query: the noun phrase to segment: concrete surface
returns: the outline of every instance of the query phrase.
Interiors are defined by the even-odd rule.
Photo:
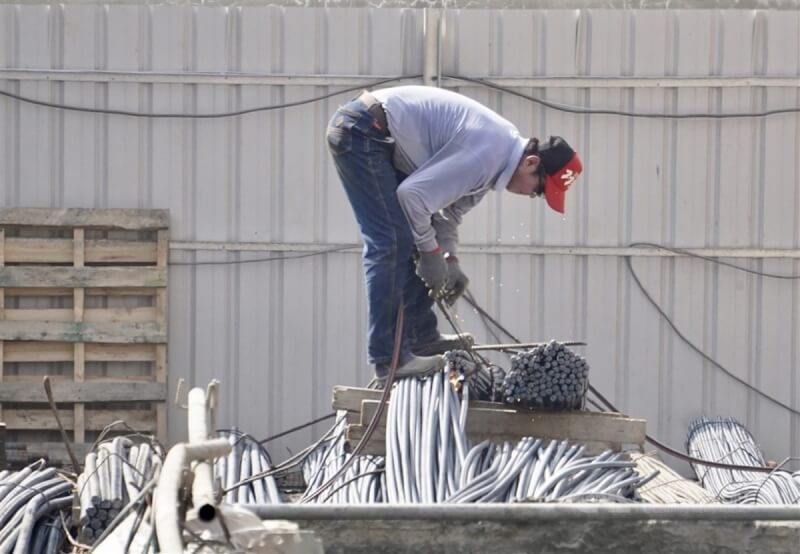
[[[600,553],[631,554],[687,554],[796,553],[800,547],[800,522],[620,521],[511,522],[507,523],[478,521],[470,522],[392,521],[315,521],[298,521],[302,529],[313,530],[322,541],[326,554],[395,554],[428,553],[469,554],[505,553],[510,554]]]

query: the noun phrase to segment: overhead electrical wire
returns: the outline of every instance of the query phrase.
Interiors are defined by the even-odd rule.
[[[591,108],[549,101],[538,97],[520,92],[512,88],[493,83],[491,79],[444,74],[441,77],[478,85],[521,98],[553,110],[579,115],[608,115],[626,117],[675,120],[690,119],[719,119],[760,118],[783,114],[800,113],[800,107],[790,107],[739,113],[716,113],[706,112],[684,113],[644,112],[599,108]],[[319,96],[297,101],[225,112],[203,113],[160,113],[100,108],[93,108],[40,100],[0,89],[0,95],[18,101],[43,107],[106,115],[117,115],[133,117],[159,118],[209,119],[235,117],[252,113],[284,109],[321,101],[340,94],[371,88],[398,81],[422,79],[422,75],[410,75],[393,77],[364,83],[354,87],[350,87]]]
[[[610,109],[597,109],[558,103],[546,100],[520,92],[508,87],[498,85],[484,78],[476,78],[453,75],[442,75],[442,77],[458,80],[479,85],[525,99],[544,107],[563,112],[581,115],[609,115],[627,117],[657,119],[723,119],[746,118],[761,118],[769,116],[793,113],[800,113],[800,107],[779,108],[755,112],[729,113],[715,113],[707,112],[685,113],[642,112]]]
[[[330,253],[339,252],[357,247],[359,245],[342,245],[335,247],[308,252],[269,257],[240,260],[207,261],[197,262],[169,262],[169,266],[210,266],[233,265],[241,265],[245,264],[306,258]]]
[[[624,256],[626,266],[633,280],[645,298],[653,307],[682,341],[705,360],[734,380],[753,392],[795,415],[800,415],[800,411],[757,388],[732,372],[710,356],[690,340],[677,326],[650,294],[644,286],[633,267],[631,256]],[[765,277],[784,279],[798,279],[800,276],[784,275],[777,275],[748,269],[712,258],[697,255],[693,256],[738,270]],[[659,245],[651,243],[636,243],[632,245],[645,245],[657,248],[663,248]],[[675,251],[678,249],[664,248],[670,250]]]
[[[367,81],[357,86],[342,89],[322,95],[306,99],[273,105],[261,106],[225,112],[203,113],[168,113],[146,112],[101,108],[93,108],[40,100],[2,90],[0,90],[0,95],[22,102],[43,107],[88,113],[147,118],[213,119],[234,117],[259,112],[272,111],[294,107],[321,101],[344,93],[358,91],[398,81],[412,79],[418,79],[422,75],[413,75],[409,76],[398,76],[372,81]]]
[[[754,270],[721,260],[719,258],[707,256],[695,253],[690,250],[672,247],[656,243],[646,242],[634,242],[629,245],[631,247],[646,247],[664,250],[694,258],[704,260],[754,275],[778,279],[791,280],[795,280],[800,279],[800,274],[778,274],[756,270]]]

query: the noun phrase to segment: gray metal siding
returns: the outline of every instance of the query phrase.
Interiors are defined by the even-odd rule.
[[[680,446],[689,420],[704,413],[736,416],[748,424],[770,456],[799,455],[798,418],[745,390],[685,346],[640,294],[619,256],[492,253],[502,245],[617,247],[648,240],[681,247],[800,249],[800,116],[795,114],[756,119],[666,120],[568,114],[468,83],[445,82],[499,111],[528,135],[562,134],[581,152],[587,170],[569,197],[567,216],[559,217],[544,204],[501,194],[488,196],[463,225],[462,243],[475,247],[463,256],[476,298],[522,339],[587,339],[594,384],[623,410],[648,419],[651,433]],[[327,117],[350,93],[312,104],[224,119],[145,119],[77,113],[0,100],[0,201],[6,206],[169,207],[174,241],[335,244],[358,242],[358,232],[324,145]],[[365,310],[359,254],[346,252],[301,259],[231,265],[172,266],[170,281],[170,387],[174,392],[178,377],[201,386],[214,377],[222,380],[220,421],[263,437],[327,412],[333,384],[364,384],[371,374],[364,361]],[[0,5],[0,64],[5,68],[180,72],[234,72],[295,75],[416,75],[423,71],[423,11],[403,8],[291,8],[271,6],[12,5]],[[484,77],[555,76],[645,77],[764,76],[800,78],[800,13],[796,10],[520,10],[466,9],[444,11],[441,61],[443,74]],[[798,407],[799,288],[795,281],[776,281],[685,258],[637,257],[633,262],[647,288],[686,336],[737,375],[783,401]],[[324,86],[55,81],[0,80],[3,90],[45,100],[101,108],[147,111],[214,112],[296,101],[336,89]],[[800,104],[800,87],[516,88],[552,102],[589,107],[666,113],[757,111]],[[173,249],[173,262],[240,262],[279,255],[273,252],[214,252]],[[797,259],[737,260],[750,269],[788,273],[800,271]],[[309,443],[325,423],[275,444],[276,457]],[[460,322],[482,341],[491,339],[475,314],[462,304]],[[185,436],[184,413],[172,406],[169,430],[174,441]]]

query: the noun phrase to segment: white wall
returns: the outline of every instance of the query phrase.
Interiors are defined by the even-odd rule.
[[[761,118],[668,120],[564,113],[479,86],[444,79],[443,84],[486,103],[531,135],[563,134],[583,156],[586,172],[569,196],[567,217],[559,217],[542,203],[491,194],[463,225],[464,259],[476,298],[518,336],[524,339],[586,339],[593,383],[625,412],[647,418],[651,434],[680,447],[690,420],[703,414],[732,415],[747,423],[772,458],[799,455],[798,418],[745,390],[684,345],[636,288],[615,249],[640,240],[681,247],[765,249],[763,256],[790,248],[789,258],[747,258],[734,261],[755,270],[799,273],[800,114]],[[172,213],[173,262],[241,261],[277,255],[269,250],[303,243],[306,251],[359,240],[356,227],[324,146],[324,127],[331,112],[353,92],[303,106],[220,119],[151,119],[71,112],[0,99],[0,203],[4,206],[169,208]],[[116,5],[71,3],[64,5],[0,5],[0,89],[40,100],[99,108],[167,112],[221,112],[310,98],[383,76],[417,75],[423,72],[423,10],[396,8],[296,8],[273,6]],[[446,10],[441,43],[442,74],[481,77],[597,77],[579,87],[514,88],[519,92],[574,106],[663,113],[760,111],[800,105],[800,10]],[[333,384],[366,384],[371,373],[364,360],[365,311],[359,254],[354,250],[301,259],[234,265],[172,266],[170,281],[170,387],[181,377],[201,386],[214,377],[222,380],[221,422],[263,437],[327,413]],[[783,402],[799,407],[798,350],[800,291],[796,282],[756,277],[694,259],[641,256],[633,260],[646,286],[684,334],[739,376]],[[601,77],[783,77],[782,86],[610,86]],[[205,73],[238,72],[257,76],[248,83],[275,83],[264,75],[305,76],[294,84],[227,84]],[[306,445],[327,426],[320,424],[273,445],[275,458]],[[248,243],[254,251],[197,251],[197,241]],[[492,342],[476,315],[462,304],[463,327]],[[171,438],[185,437],[184,415],[173,406],[170,415]],[[536,247],[593,247],[579,255]]]

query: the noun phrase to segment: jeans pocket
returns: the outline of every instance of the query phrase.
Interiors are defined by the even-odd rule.
[[[352,134],[351,130],[347,130],[336,127],[329,127],[327,130],[326,137],[329,149],[334,155],[340,155],[348,153],[352,150]]]

